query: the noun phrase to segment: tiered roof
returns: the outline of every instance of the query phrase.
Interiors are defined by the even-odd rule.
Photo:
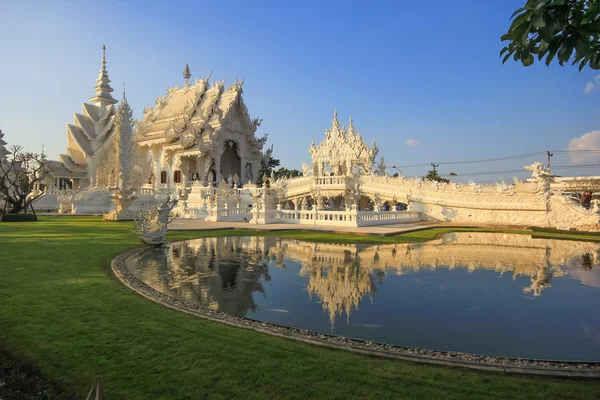
[[[95,155],[110,139],[113,133],[115,111],[114,104],[118,102],[111,95],[112,90],[106,67],[105,46],[103,46],[103,54],[100,71],[95,88],[96,94],[89,100],[95,104],[82,103],[82,114],[74,113],[74,124],[67,124],[67,152],[58,156],[66,169],[73,172],[83,172],[87,170],[87,164],[86,157]]]
[[[242,91],[243,82],[236,80],[233,85],[225,88],[224,81],[216,81],[210,84],[209,77],[197,80],[193,86],[167,88],[166,96],[156,99],[155,107],[144,109],[144,116],[137,129],[137,140],[140,145],[147,146],[161,144],[174,149],[186,150],[190,152],[204,152],[209,151],[219,133],[220,129],[236,110],[241,117],[244,131],[255,152],[259,152],[265,143],[265,139],[257,139],[254,134],[260,124],[261,119],[251,119],[242,97]]]

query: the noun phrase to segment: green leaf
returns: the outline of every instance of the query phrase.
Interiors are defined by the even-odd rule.
[[[554,44],[550,45],[550,46],[548,55],[546,59],[546,64],[548,67],[558,52],[559,46],[553,45]]]
[[[547,42],[551,42],[553,38],[553,33],[549,28],[547,24],[545,27],[539,29],[538,32],[540,36],[543,40]]]
[[[541,40],[540,43],[539,47],[537,49],[537,53],[542,55],[546,53],[548,50],[548,42]]]
[[[532,23],[537,29],[542,28],[546,26],[543,15],[542,13],[537,13],[537,15],[532,19]]]
[[[562,42],[560,49],[558,53],[558,57],[560,65],[563,65],[563,63],[568,61],[570,58],[573,52],[574,44],[573,46],[573,41],[569,39],[568,39]]]
[[[590,52],[590,46],[589,39],[588,39],[584,37],[582,38],[580,37],[575,40],[575,47],[577,54],[577,55],[581,55],[581,57],[585,56],[586,55]]]
[[[527,43],[531,29],[532,25],[530,22],[524,30],[521,41],[524,46]]]
[[[518,9],[511,15],[510,19],[511,19],[517,15],[518,14],[528,9],[526,8],[528,7],[522,7]]]
[[[533,64],[534,62],[534,57],[530,54],[532,53],[527,53],[527,55],[526,56],[521,58],[521,61],[524,66],[527,67]]]
[[[580,25],[580,29],[583,31],[590,34],[596,34],[600,33],[600,21]]]
[[[589,64],[591,68],[595,70],[599,70],[600,68],[600,53],[596,53],[595,57],[592,60],[591,58]]]
[[[502,63],[503,64],[511,57],[512,53],[513,52],[510,52],[503,58]]]

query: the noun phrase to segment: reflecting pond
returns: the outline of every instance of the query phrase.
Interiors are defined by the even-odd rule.
[[[525,235],[465,232],[448,234],[436,240],[422,243],[374,245],[326,244],[270,237],[230,237],[197,239],[145,250],[130,257],[126,262],[128,268],[138,278],[160,292],[219,311],[266,322],[396,345],[501,356],[563,360],[600,361],[600,244],[573,241],[538,239]]]

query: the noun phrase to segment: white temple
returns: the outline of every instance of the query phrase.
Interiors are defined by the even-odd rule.
[[[187,69],[185,86],[168,88],[165,96],[157,99],[154,107],[147,108],[133,133],[128,168],[126,197],[132,200],[132,212],[167,195],[178,197],[180,201],[175,211],[179,217],[217,221],[244,221],[254,224],[284,223],[289,224],[357,227],[403,223],[424,220],[471,224],[563,227],[587,230],[600,230],[600,207],[596,202],[588,210],[566,197],[564,188],[552,185],[554,177],[540,162],[527,167],[532,172],[533,180],[511,184],[480,185],[474,182],[469,183],[426,181],[419,177],[388,176],[383,165],[375,169],[374,162],[379,150],[374,140],[371,147],[365,144],[351,119],[348,128],[341,126],[335,112],[331,127],[325,131],[325,137],[318,145],[313,141],[309,148],[312,164],[303,166],[303,177],[278,179],[258,176],[262,158],[272,150],[262,151],[267,137],[257,138],[255,134],[262,120],[250,117],[242,96],[243,80],[226,87],[224,81],[209,82],[209,77],[190,83]],[[83,103],[83,114],[74,114],[75,125],[67,124],[67,151],[53,167],[54,180],[34,205],[39,210],[79,213],[107,213],[115,210],[115,190],[123,180],[119,154],[126,146],[114,140],[115,104],[106,67],[105,48],[101,68],[90,104]]]
[[[219,182],[223,179],[231,180],[234,176],[243,183],[256,181],[260,165],[261,151],[266,141],[266,137],[259,139],[254,135],[262,120],[251,118],[242,97],[243,82],[236,80],[234,84],[226,88],[223,81],[216,81],[211,85],[208,78],[195,81],[194,86],[189,86],[168,88],[166,96],[157,99],[155,107],[144,110],[144,117],[137,127],[136,142],[146,152],[153,165],[150,180],[156,188],[174,187],[179,184],[194,181],[206,183]]]

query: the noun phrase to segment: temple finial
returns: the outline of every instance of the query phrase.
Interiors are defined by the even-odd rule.
[[[340,126],[338,118],[337,109],[334,109],[334,117],[332,123],[332,130],[339,130],[340,128]]]
[[[349,135],[353,135],[355,134],[355,130],[353,122],[353,119],[351,115],[350,118],[347,134]]]
[[[123,99],[126,100],[126,93],[125,86],[125,82],[123,82]]]
[[[110,80],[108,76],[108,72],[106,68],[106,46],[104,45],[102,46],[103,54],[102,58],[101,67],[97,80],[97,84],[94,88],[95,93],[97,94],[88,100],[102,107],[113,104],[117,103],[117,100],[114,99],[110,93],[114,91],[110,85]]]

